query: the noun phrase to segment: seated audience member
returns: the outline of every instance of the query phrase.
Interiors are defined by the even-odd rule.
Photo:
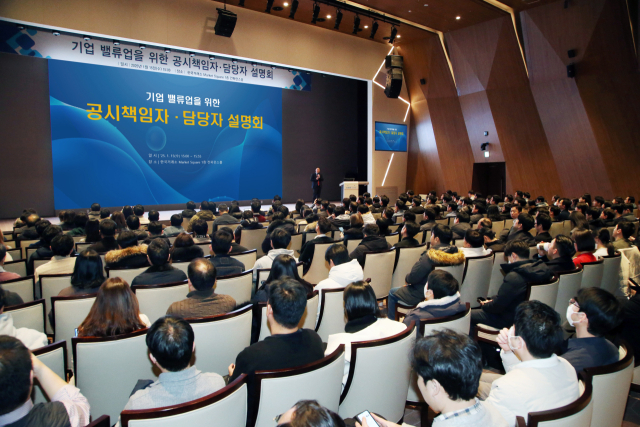
[[[294,257],[294,251],[287,249],[291,240],[291,235],[285,229],[277,228],[273,232],[270,238],[271,246],[272,249],[265,255],[257,260],[253,269],[253,281],[257,281],[257,270],[260,269],[271,268],[274,259],[279,255],[288,255]]]
[[[576,297],[569,304],[566,316],[570,326],[575,327],[576,335],[567,341],[561,352],[561,356],[573,366],[577,373],[585,368],[597,367],[614,363],[619,360],[619,352],[617,347],[605,338],[621,321],[621,310],[620,303],[615,296],[603,289],[593,287],[580,289]]]
[[[411,201],[411,207],[408,209],[412,212],[416,214],[423,214],[425,209],[422,205],[421,203],[421,199],[418,197],[414,197]]]
[[[15,230],[16,233],[20,232],[19,233],[16,238],[17,241],[28,240],[35,240],[40,238],[36,230],[36,225],[41,219],[39,215],[35,213],[29,214],[26,219],[26,226]]]
[[[143,206],[139,204],[133,207],[134,213],[138,218],[140,222],[140,225],[146,225],[150,223],[149,219],[148,219],[144,217],[144,213],[145,211]]]
[[[241,240],[242,230],[251,230],[260,229],[264,228],[263,225],[258,222],[258,217],[255,217],[252,211],[248,210],[242,213],[242,220],[240,221],[240,225],[236,227],[234,234],[234,239],[239,242]]]
[[[29,350],[19,339],[9,336],[0,336],[0,425],[13,427],[24,426],[49,426],[84,427],[90,423],[90,406],[88,400],[81,394],[79,389],[69,384],[55,373],[42,362],[31,354]],[[37,379],[45,394],[51,400],[45,403],[34,404],[31,399],[33,388],[34,379]]]
[[[126,219],[123,213],[119,211],[118,212],[114,212],[111,216],[111,220],[115,222],[116,226],[117,234],[118,234],[125,231],[129,231],[129,230],[126,223]]]
[[[403,215],[402,218],[402,222],[415,222],[416,220],[416,214],[408,210],[406,210]]]
[[[139,285],[165,284],[186,281],[187,277],[184,272],[173,267],[170,262],[171,258],[170,253],[170,249],[166,242],[156,239],[149,244],[147,248],[147,256],[151,267],[141,273],[133,279],[132,286]]]
[[[3,267],[7,257],[7,249],[4,244],[0,244],[0,283],[11,280],[18,279],[21,277],[19,274],[5,271]],[[15,304],[10,304],[13,305]]]
[[[471,228],[470,217],[468,213],[464,211],[459,211],[454,221],[454,225],[450,228],[453,234],[453,240],[463,239],[467,230]]]
[[[201,207],[200,211],[190,218],[186,232],[193,232],[193,222],[199,219],[206,221],[204,222],[210,221],[214,221],[215,217],[213,211],[216,207],[216,203],[211,203],[207,201],[201,202]]]
[[[204,317],[227,313],[233,311],[236,305],[235,299],[230,296],[215,293],[217,272],[216,267],[208,260],[204,258],[199,258],[189,263],[188,270],[189,292],[185,300],[175,302],[171,304],[167,311],[167,315],[175,315],[185,318]]]
[[[78,337],[106,337],[130,333],[151,326],[148,317],[140,312],[137,298],[125,280],[118,277],[108,279],[100,286],[95,300],[88,315],[78,327]]]
[[[597,247],[596,252],[595,250],[594,255],[598,258],[609,256],[614,256],[615,250],[613,246],[610,242],[610,234],[608,228],[602,228],[597,231],[597,233],[594,237]]]
[[[535,238],[528,232],[535,226],[535,222],[532,216],[527,213],[520,213],[514,221],[513,226],[506,238],[505,243],[516,240],[521,240],[525,242],[528,246],[533,246],[535,243]]]
[[[228,213],[228,208],[226,204],[219,204],[218,208],[220,215],[214,219],[212,231],[214,232],[217,231],[219,226],[224,225],[237,224],[239,223],[238,219],[237,219]]]
[[[406,285],[402,287],[392,288],[389,293],[388,302],[388,318],[395,318],[395,306],[398,301],[402,301],[405,305],[415,305],[424,300],[424,287],[431,272],[436,266],[452,266],[464,264],[464,254],[455,247],[450,245],[452,234],[451,229],[447,226],[438,224],[432,231],[429,250],[425,252],[412,268],[411,272],[405,277]]]
[[[191,222],[191,227],[193,231],[193,239],[196,244],[201,243],[207,243],[211,241],[210,237],[207,235],[208,229],[208,225],[206,221],[202,219],[194,217],[195,219]]]
[[[191,235],[184,232],[177,236],[171,249],[171,258],[173,262],[189,262],[195,259],[204,257],[203,249],[200,246],[196,245]]]
[[[306,232],[313,232],[315,229],[319,218],[318,214],[313,213],[311,214],[306,216],[305,219],[306,225],[303,231]]]
[[[392,220],[393,214],[393,210],[390,208],[385,208],[382,212],[381,218],[377,219],[376,222],[380,230],[380,235],[387,235],[391,234],[390,226],[394,224],[394,221]]]
[[[130,231],[126,231],[118,234],[117,242],[119,249],[109,251],[105,256],[105,262],[109,268],[122,268],[126,267],[131,268],[140,268],[148,265],[147,252],[147,244],[138,245],[138,239],[134,232]]]
[[[182,211],[181,216],[183,218],[189,219],[196,215],[196,210],[195,212],[196,207],[196,203],[192,201],[190,201],[186,203],[186,209]]]
[[[258,222],[266,222],[267,220],[264,214],[261,210],[261,201],[258,199],[253,199],[250,206],[254,219]],[[298,202],[303,201],[299,208],[300,209],[305,206],[304,204],[304,200],[299,199]],[[300,210],[296,211],[301,214]],[[296,203],[297,208],[299,203]]]
[[[314,362],[324,357],[322,340],[315,331],[308,329],[299,329],[299,324],[307,306],[307,294],[303,286],[295,280],[286,277],[270,284],[266,312],[267,320],[271,334],[263,340],[253,344],[241,351],[238,355],[235,363],[229,366],[229,382],[233,381],[243,374],[247,374],[249,378],[249,407],[253,407],[258,396],[253,380],[255,371],[293,368]]]
[[[179,235],[179,234],[184,232],[184,228],[182,227],[183,217],[179,214],[175,214],[171,216],[170,221],[171,225],[163,230],[166,237],[174,237]]]
[[[294,257],[287,255],[278,255],[274,260],[267,278],[257,285],[258,289],[251,301],[252,305],[259,302],[268,302],[269,288],[270,284],[286,276],[295,280],[303,286],[307,294],[311,294],[314,289],[312,285],[300,277],[298,272],[297,263]],[[253,320],[258,320],[255,316]]]
[[[578,211],[575,211],[570,214],[570,218],[571,228],[570,235],[573,235],[574,232],[578,230],[589,230],[589,224],[584,215]]]
[[[87,213],[81,212],[75,215],[74,224],[74,228],[70,230],[68,234],[73,237],[82,236],[86,236],[85,228],[86,224],[89,219]],[[38,234],[41,235],[41,232]],[[37,226],[36,229],[37,231]]]
[[[513,223],[510,229],[505,228],[500,232],[499,239],[506,243],[507,240],[510,235],[518,231],[516,227],[516,221],[518,217],[522,212],[522,208],[519,204],[509,205],[505,204],[503,209],[507,210],[508,207],[508,216],[504,219],[512,219]]]
[[[539,213],[535,219],[535,228],[537,232],[536,236],[534,238],[535,243],[540,243],[551,242],[553,239],[549,232],[552,223],[550,217],[545,213]]]
[[[475,228],[479,230],[481,228],[487,228],[491,229],[493,225],[493,223],[491,219],[487,218],[483,218],[479,220]]]
[[[454,219],[457,215],[458,211],[458,207],[457,203],[453,202],[449,202],[446,206],[447,206],[445,218],[453,217]]]
[[[561,200],[558,207],[560,208],[560,212],[558,216],[558,220],[561,221],[565,221],[570,219],[570,213],[569,211],[571,207],[572,202],[568,199],[564,199],[562,200]]]
[[[96,243],[100,241],[100,221],[96,220],[89,219],[85,225],[85,238],[80,240],[80,242],[85,243]]]
[[[350,284],[345,288],[343,296],[345,315],[347,319],[344,333],[331,334],[328,338],[325,355],[330,355],[341,344],[345,344],[345,365],[342,383],[343,389],[348,377],[351,355],[351,343],[355,342],[379,339],[395,335],[405,330],[406,326],[402,323],[382,317],[380,315],[374,290],[367,282],[359,281]]]
[[[437,224],[435,220],[436,216],[436,212],[435,211],[432,207],[429,207],[425,209],[424,214],[424,218],[422,222],[421,221],[420,231],[423,231],[430,230]]]
[[[487,218],[491,220],[493,222],[499,222],[505,220],[501,217],[500,213],[500,210],[498,206],[499,205],[489,205],[487,209]]]
[[[545,262],[549,269],[554,273],[575,270],[576,267],[573,261],[573,257],[575,254],[575,246],[573,241],[568,237],[564,235],[558,235],[549,245],[549,250],[546,252],[538,246],[538,258]]]
[[[277,421],[277,426],[288,427],[346,427],[345,421],[336,413],[322,406],[316,400],[300,400],[291,408],[280,416]]]
[[[165,241],[169,246],[170,244],[168,237],[163,234],[162,224],[157,221],[153,221],[149,223],[148,228],[149,238],[145,239],[143,243],[148,244],[152,242],[150,241],[157,240],[161,240]]]
[[[123,207],[122,212],[125,218],[125,220],[129,218],[130,216],[134,216],[134,212],[132,207],[128,205]]]
[[[53,256],[49,262],[36,268],[34,274],[36,284],[38,281],[40,275],[47,274],[71,274],[74,270],[76,259],[77,258],[69,256],[74,252],[74,242],[72,237],[64,234],[59,234],[51,241],[51,249]]]
[[[350,215],[345,212],[345,208],[342,206],[337,206],[334,210],[334,214],[329,219],[335,228],[336,229],[348,229],[350,226]]]
[[[273,213],[272,220],[267,229],[266,236],[262,243],[262,252],[267,253],[271,248],[270,238],[276,229],[282,229],[286,231],[291,235],[297,234],[297,227],[294,220],[286,219],[288,215],[288,209],[284,206],[279,206],[277,211]],[[313,229],[315,230],[315,225]]]
[[[620,221],[615,227],[613,233],[614,242],[612,243],[613,247],[617,250],[629,248],[631,247],[631,243],[630,239],[635,233],[635,226],[633,223],[626,221]]]
[[[90,208],[90,210],[88,213],[89,220],[100,220],[100,214],[101,208],[100,204],[96,203],[93,203]]]
[[[404,213],[407,209],[405,202],[401,199],[400,198],[396,201],[395,205],[394,214],[392,219],[395,223],[397,217],[402,217]]]
[[[243,263],[229,256],[231,249],[232,236],[229,233],[219,230],[212,234],[212,241],[209,247],[212,254],[210,261],[216,267],[216,273],[218,277],[241,273],[246,269]]]
[[[463,247],[460,249],[465,256],[465,258],[473,258],[488,255],[491,253],[491,250],[484,248],[484,236],[476,229],[468,229],[465,234],[464,239]]]
[[[574,369],[568,361],[554,354],[562,344],[562,333],[559,316],[554,309],[538,301],[525,301],[517,307],[513,327],[503,329],[498,336],[498,343],[502,349],[500,353],[506,373],[489,383],[485,381],[485,375],[481,376],[480,394],[485,395],[490,386],[490,391],[486,401],[494,406],[511,426],[516,426],[516,416],[527,417],[529,413],[549,410],[562,407],[576,400],[580,395],[577,376]],[[495,374],[486,379],[495,378]]]
[[[505,276],[497,294],[486,300],[481,302],[481,308],[471,310],[471,337],[477,324],[484,324],[496,328],[504,328],[513,325],[517,306],[527,298],[527,283],[549,281],[553,276],[552,272],[544,261],[529,259],[529,249],[525,242],[520,240],[516,240],[507,243],[504,250],[505,264],[500,264]]]
[[[230,254],[236,254],[246,252],[249,250],[246,247],[242,246],[234,241],[233,242],[234,237],[233,232],[230,227],[219,227],[221,228],[217,231],[221,231],[225,232],[231,236],[232,241],[231,246],[232,244],[232,248]]]
[[[303,262],[307,271],[313,259],[315,251],[315,244],[321,244],[332,243],[335,241],[330,237],[326,235],[331,232],[331,221],[327,218],[320,218],[317,222],[315,230],[316,236],[312,239],[304,243],[300,251],[300,262]]]
[[[33,274],[34,270],[34,260],[41,260],[50,259],[53,257],[53,253],[51,249],[51,243],[54,238],[59,235],[63,233],[61,228],[55,225],[51,225],[46,228],[42,234],[41,240],[43,241],[43,246],[39,247],[35,252],[30,255],[27,264],[27,270],[29,274]]]
[[[588,229],[575,230],[572,236],[573,237],[576,253],[573,261],[576,267],[581,267],[583,262],[594,262],[598,260],[594,255],[596,244],[593,233]]]
[[[407,326],[414,320],[417,326],[420,320],[451,316],[466,311],[466,304],[460,302],[459,283],[449,272],[442,270],[433,270],[429,275],[424,290],[424,301],[420,302],[415,309],[411,310],[405,317],[404,322]]]
[[[364,229],[364,223],[360,215],[357,213],[350,216],[350,228],[343,231],[342,235],[344,244],[346,245],[348,240],[355,240],[364,238],[363,227]]]
[[[99,221],[101,222],[107,219],[109,219],[110,214],[111,214],[110,210],[106,208],[102,208],[100,212],[100,219]]]
[[[357,259],[360,265],[364,267],[365,261],[365,254],[368,252],[380,251],[389,249],[391,246],[387,241],[385,237],[379,236],[379,229],[377,225],[373,224],[367,224],[364,228],[364,237],[357,247],[353,251],[350,255],[350,258]]]
[[[365,205],[362,205],[358,206],[358,211],[362,216],[363,221],[365,225],[368,224],[375,224],[376,220],[373,216],[373,215],[369,210],[369,208]]]
[[[198,370],[195,365],[190,365],[195,348],[195,341],[194,332],[190,324],[183,319],[176,316],[165,316],[155,321],[148,331],[146,337],[146,343],[149,350],[149,359],[161,372],[158,380],[153,382],[146,387],[133,393],[125,406],[123,410],[131,410],[150,409],[175,405],[195,400],[215,392],[225,386],[224,380],[218,373],[204,373]]]
[[[44,333],[28,328],[16,328],[14,325],[11,313],[12,312],[4,313],[4,308],[13,305],[14,302],[22,303],[22,299],[15,293],[3,290],[0,285],[0,336],[10,336],[18,339],[28,348],[32,350],[48,345],[48,341],[47,337]],[[0,415],[0,425],[4,425],[2,422],[2,415]]]
[[[148,218],[150,222],[159,221],[159,212],[155,210],[151,210],[148,214]]]
[[[92,294],[97,293],[100,287],[105,280],[102,259],[98,253],[90,249],[86,249],[77,256],[71,279],[71,286],[65,288],[60,291],[58,296],[70,296]]]
[[[479,202],[475,202],[473,205],[472,214],[470,218],[470,222],[472,226],[476,224],[483,218],[485,213],[486,213],[486,209],[484,203]]]
[[[89,247],[99,253],[105,253],[111,250],[118,249],[118,245],[115,238],[116,230],[116,224],[108,218],[100,222],[100,234],[101,238],[100,241]]]
[[[411,247],[415,247],[420,246],[420,242],[414,237],[420,232],[420,226],[416,222],[408,221],[403,224],[400,234],[402,239],[393,246],[396,248]],[[365,231],[366,233],[366,226]]]
[[[46,220],[41,220],[36,223],[36,231],[39,237],[38,241],[33,243],[28,246],[29,248],[33,248],[48,247],[43,238],[44,231],[47,227],[51,225],[50,221]],[[2,237],[0,237],[0,241],[4,244],[4,237],[1,232]],[[83,236],[85,233],[83,230]],[[75,217],[78,218],[78,216]]]

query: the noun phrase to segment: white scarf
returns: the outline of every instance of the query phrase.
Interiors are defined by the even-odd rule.
[[[447,305],[460,299],[460,294],[458,291],[456,294],[438,299],[426,300],[418,304],[416,308],[421,308],[429,306],[438,306]]]

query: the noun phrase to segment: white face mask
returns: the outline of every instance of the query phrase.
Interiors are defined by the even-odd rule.
[[[579,313],[575,310],[575,305],[570,303],[567,309],[566,318],[571,327],[574,327],[575,322],[580,322],[580,320],[575,321],[572,319],[572,315]]]

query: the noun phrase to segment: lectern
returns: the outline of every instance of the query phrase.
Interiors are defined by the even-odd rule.
[[[359,185],[368,185],[368,181],[345,181],[340,183],[342,199],[347,198],[352,194],[359,196]]]

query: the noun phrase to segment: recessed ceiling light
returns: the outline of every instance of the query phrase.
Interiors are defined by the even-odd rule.
[[[401,38],[401,36],[399,34],[395,37],[397,38]]]
[[[92,39],[88,36],[83,36],[83,38],[85,41],[89,41]]]
[[[171,50],[169,48],[165,48],[165,53],[171,53]]]
[[[286,2],[282,4],[286,7],[289,6],[289,3]]]
[[[456,16],[456,20],[460,20],[462,18],[460,16]]]
[[[54,31],[51,33],[55,36],[60,36],[60,32],[58,31]]]
[[[411,13],[413,11],[410,10],[407,12]]]
[[[428,5],[429,4],[424,4],[424,7],[427,7]]]
[[[114,39],[113,44],[117,46],[120,45],[120,42],[116,40],[115,41]]]
[[[331,19],[331,15],[327,15],[326,17],[327,19]]]
[[[368,25],[365,25],[364,28],[367,29],[368,27]]]

